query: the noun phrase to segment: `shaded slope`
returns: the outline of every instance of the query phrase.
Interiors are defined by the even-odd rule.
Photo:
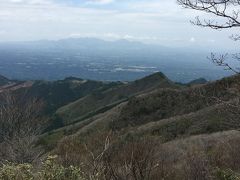
[[[38,97],[44,100],[47,104],[47,109],[49,113],[52,113],[58,108],[69,103],[89,94],[96,91],[100,91],[116,86],[117,86],[121,83],[115,82],[117,83],[106,83],[98,81],[84,80],[77,78],[70,77],[63,80],[56,81],[52,82],[48,81],[36,81],[33,85],[28,91],[29,95],[34,97]]]
[[[124,101],[128,100],[128,98],[141,93],[150,91],[157,88],[179,88],[179,86],[170,81],[164,74],[160,73],[156,73],[139,80],[114,88],[109,89],[105,91],[101,91],[95,92],[76,101],[68,105],[61,108],[57,111],[57,115],[61,117],[65,122],[70,123],[82,118],[89,113],[98,111],[103,108],[108,109]]]

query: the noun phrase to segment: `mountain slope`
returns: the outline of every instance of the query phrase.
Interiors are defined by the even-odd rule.
[[[156,90],[150,93],[143,95],[137,97],[130,100],[125,107],[121,112],[121,115],[114,125],[116,129],[120,129],[130,125],[135,126],[149,122],[172,117],[179,115],[182,115],[197,111],[202,109],[219,103],[219,101],[227,101],[235,97],[238,92],[239,94],[240,84],[240,76],[236,76],[224,79],[204,85],[194,87],[186,88],[182,90],[162,89]]]
[[[156,73],[142,79],[132,82],[125,83],[117,82],[100,82],[70,77],[63,80],[51,82],[44,81],[26,82],[20,82],[15,84],[12,89],[23,90],[24,94],[26,89],[31,97],[38,97],[44,99],[47,103],[48,112],[51,117],[54,114],[57,118],[52,120],[52,125],[41,138],[41,143],[53,149],[57,142],[63,138],[68,139],[68,136],[86,138],[90,135],[92,137],[97,136],[97,132],[104,133],[113,132],[123,139],[131,137],[144,137],[148,136],[156,138],[164,142],[171,141],[180,138],[186,138],[193,135],[213,133],[221,131],[235,130],[240,128],[239,117],[240,113],[228,105],[237,104],[240,91],[240,76],[234,76],[211,82],[189,86],[182,86],[169,80],[163,73]],[[232,114],[233,110],[236,114]]]
[[[44,100],[47,104],[47,112],[50,113],[54,113],[58,108],[67,104],[80,98],[96,91],[100,91],[113,87],[117,86],[122,83],[115,82],[117,83],[107,83],[99,81],[85,80],[77,78],[70,77],[63,80],[56,81],[50,82],[52,81],[35,81],[31,88],[29,88],[28,92],[29,96],[33,97],[37,97]]]
[[[172,140],[178,137],[184,136],[185,137],[196,134],[209,133],[227,130],[238,129],[240,126],[238,119],[240,113],[232,115],[228,104],[235,103],[236,93],[239,93],[240,85],[240,76],[232,76],[234,77],[225,78],[221,80],[203,85],[181,89],[160,88],[131,98],[126,102],[120,104],[102,114],[99,114],[83,121],[72,125],[65,129],[66,132],[71,132],[74,128],[75,136],[83,136],[96,133],[96,130],[100,132],[107,132],[112,131],[119,132],[123,135],[130,134],[139,137],[140,134],[161,137],[165,140]]]
[[[57,110],[57,115],[63,119],[63,121],[69,123],[74,122],[82,118],[90,113],[93,113],[102,109],[108,109],[122,102],[127,100],[131,97],[138,94],[151,91],[157,88],[171,88],[176,89],[181,86],[175,84],[168,79],[164,74],[160,73],[156,73],[146,77],[142,79],[113,88],[109,89],[105,91],[100,91],[93,93],[78,100],[72,103]]]

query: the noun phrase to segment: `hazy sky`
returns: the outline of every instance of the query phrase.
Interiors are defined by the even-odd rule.
[[[228,31],[218,31],[196,27],[190,24],[189,20],[193,19],[198,14],[194,11],[184,9],[178,5],[175,0],[0,0],[0,41],[32,40],[47,39],[58,39],[72,37],[94,37],[112,40],[126,38],[124,39],[140,41],[148,43],[156,43],[168,46],[193,46],[220,47],[224,48],[237,46],[227,38],[232,34]]]

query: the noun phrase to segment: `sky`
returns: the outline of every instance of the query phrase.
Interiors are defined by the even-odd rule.
[[[66,38],[91,37],[111,40],[126,39],[132,41],[138,41],[146,43],[157,44],[173,47],[189,47],[191,46],[203,48],[235,48],[237,44],[228,39],[232,32],[228,30],[218,31],[194,26],[188,22],[198,15],[202,17],[208,17],[204,14],[200,14],[192,10],[185,9],[178,5],[175,0],[0,0],[0,41],[27,41],[48,39],[49,40],[54,40]]]

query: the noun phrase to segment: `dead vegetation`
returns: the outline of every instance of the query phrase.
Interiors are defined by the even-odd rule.
[[[43,131],[45,122],[40,118],[40,114],[44,104],[41,100],[35,99],[28,99],[25,97],[21,97],[11,92],[7,91],[1,94],[0,115],[0,161],[6,161],[6,160],[17,163],[31,163],[36,160],[41,155],[42,151],[39,147],[36,147],[36,141],[38,136]]]
[[[237,174],[240,170],[239,161],[239,145],[240,133],[237,131],[229,131],[225,132],[208,135],[203,135],[195,136],[181,140],[171,141],[167,143],[162,143],[157,139],[153,137],[138,138],[130,137],[126,139],[122,139],[112,134],[98,134],[98,138],[96,141],[94,137],[83,139],[71,136],[70,139],[66,139],[61,142],[53,153],[57,154],[59,158],[59,162],[64,164],[64,166],[69,166],[69,163],[75,165],[81,166],[87,179],[91,179],[134,180],[154,180],[163,179],[170,180],[187,179],[206,180],[217,179],[224,174],[231,172],[231,176],[238,177]]]

